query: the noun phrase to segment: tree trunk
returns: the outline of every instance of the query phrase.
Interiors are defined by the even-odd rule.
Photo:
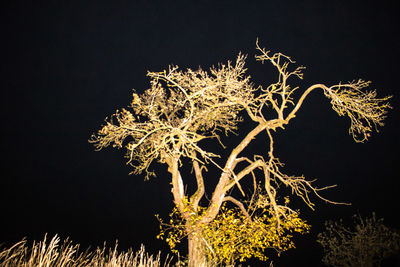
[[[200,233],[194,232],[193,232],[189,234],[188,239],[188,247],[189,251],[188,256],[188,267],[207,267],[207,258],[205,248],[203,243],[201,239]]]

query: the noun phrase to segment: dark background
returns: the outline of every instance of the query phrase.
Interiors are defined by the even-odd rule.
[[[1,143],[2,151],[0,189],[1,217],[0,242],[10,245],[26,236],[29,241],[42,239],[45,233],[69,237],[84,248],[102,246],[105,240],[111,246],[118,239],[121,251],[132,247],[136,251],[142,242],[150,254],[162,249],[164,257],[169,251],[164,242],[155,238],[158,233],[157,213],[166,218],[172,207],[169,176],[165,169],[156,167],[158,177],[144,183],[144,176],[129,176],[129,169],[125,164],[122,150],[107,149],[97,153],[87,140],[115,110],[129,104],[133,87],[140,93],[149,87],[146,70],[160,71],[174,63],[185,69],[201,66],[206,69],[218,63],[233,60],[240,51],[248,55],[247,68],[255,83],[267,85],[276,79],[275,69],[254,61],[256,37],[269,51],[286,53],[306,68],[304,82],[298,83],[304,88],[315,83],[333,84],[361,78],[373,81],[372,88],[377,89],[379,96],[393,95],[392,106],[384,127],[365,144],[356,144],[348,134],[349,119],[337,116],[322,93],[317,92],[309,97],[287,129],[276,133],[276,155],[287,165],[286,172],[318,179],[318,186],[339,184],[324,195],[332,200],[350,202],[352,206],[331,205],[315,198],[316,208],[314,212],[299,202],[294,203],[313,227],[311,233],[298,239],[297,248],[274,260],[275,266],[319,266],[323,250],[314,242],[326,219],[346,218],[355,213],[369,216],[373,210],[391,227],[400,228],[398,217],[399,175],[394,166],[399,162],[399,130],[396,124],[399,120],[398,70],[399,58],[398,20],[394,3],[383,1],[301,1],[19,1],[2,2],[0,17],[1,33]],[[252,266],[259,266],[259,262],[251,261]],[[237,143],[237,139],[230,139],[230,143]],[[256,149],[258,142],[248,150]],[[212,181],[213,174],[206,178]]]

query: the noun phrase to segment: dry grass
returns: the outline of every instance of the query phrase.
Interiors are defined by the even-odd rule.
[[[45,236],[43,241],[33,243],[32,247],[28,247],[26,239],[24,239],[9,248],[1,248],[0,253],[0,267],[14,267],[18,266],[29,267],[81,267],[85,266],[98,267],[149,267],[172,266],[171,263],[172,258],[166,258],[162,266],[160,256],[160,252],[155,256],[147,254],[143,245],[135,254],[131,249],[126,252],[117,252],[117,243],[113,249],[104,247],[98,248],[94,251],[80,251],[79,245],[75,245],[68,239],[61,243],[60,239],[56,234],[51,240],[47,240],[47,236]]]
[[[57,234],[52,239],[48,239],[45,234],[43,241],[38,242],[34,241],[30,247],[25,238],[8,248],[0,245],[0,267],[183,267],[187,266],[187,260],[181,258],[178,253],[177,260],[172,264],[173,257],[167,256],[163,263],[161,261],[161,251],[156,256],[146,253],[144,245],[141,245],[139,251],[135,252],[131,249],[125,252],[117,252],[117,242],[113,248],[108,248],[104,245],[102,248],[98,248],[93,251],[87,250],[81,250],[79,244],[74,244],[67,238],[63,242]],[[219,266],[221,265],[210,264],[204,263],[204,266]],[[273,267],[272,262],[270,262],[269,267]],[[224,267],[234,267],[234,264]],[[244,266],[239,264],[238,267]]]

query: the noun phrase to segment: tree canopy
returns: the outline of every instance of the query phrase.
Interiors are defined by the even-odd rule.
[[[269,218],[267,225],[274,224],[277,231],[290,225],[288,218],[296,219],[299,213],[290,208],[284,197],[277,192],[279,186],[283,185],[289,188],[310,207],[314,206],[308,195],[312,193],[328,202],[337,203],[323,198],[318,191],[332,187],[317,188],[312,181],[302,176],[287,175],[280,170],[283,165],[274,153],[274,131],[278,128],[284,128],[296,115],[308,95],[315,90],[322,90],[325,96],[329,99],[333,109],[341,116],[347,115],[351,121],[349,131],[356,142],[363,142],[369,138],[372,131],[383,125],[383,121],[390,106],[388,102],[389,97],[378,98],[375,90],[366,91],[371,82],[360,80],[328,86],[321,84],[315,84],[302,91],[290,85],[289,80],[296,78],[302,79],[304,67],[293,67],[295,61],[281,53],[271,53],[260,47],[257,42],[258,55],[254,58],[262,63],[268,62],[274,66],[278,73],[278,80],[266,86],[255,86],[246,73],[245,62],[246,57],[242,54],[238,55],[235,63],[219,64],[208,71],[187,69],[182,71],[176,66],[170,66],[166,71],[146,73],[150,80],[150,88],[140,95],[134,91],[129,108],[119,110],[107,120],[105,125],[90,140],[99,150],[110,145],[126,149],[127,163],[133,167],[133,174],[145,173],[147,178],[153,174],[148,167],[155,161],[167,165],[172,181],[172,191],[177,211],[183,222],[184,234],[189,237],[189,243],[198,244],[204,243],[201,248],[196,245],[191,249],[189,244],[189,258],[193,258],[192,252],[196,250],[214,251],[211,244],[218,241],[210,237],[207,242],[207,231],[220,223],[230,221],[231,211],[224,212],[223,202],[230,202],[236,206],[234,218],[239,221],[246,217],[248,222],[254,222],[265,215],[263,223]],[[240,122],[245,119],[253,121],[255,125],[230,152],[223,166],[218,164],[214,159],[222,155],[210,151],[201,140],[214,139],[225,149],[220,139],[221,135],[235,132]],[[221,171],[207,207],[198,205],[205,194],[204,172],[210,164]],[[245,177],[250,177],[254,187],[252,199],[256,199],[262,204],[253,206],[244,201],[233,198],[230,194],[232,188],[236,188],[245,196],[241,183]],[[243,156],[243,150],[261,133],[265,133],[269,141],[268,153],[263,154],[255,154],[251,157]],[[188,177],[182,177],[180,169],[185,168],[193,168],[197,189],[191,196],[183,190]],[[309,226],[301,220],[302,227],[288,227],[304,232]],[[185,158],[191,165],[181,166]],[[233,236],[224,241],[228,244],[233,240]],[[260,220],[259,229],[263,228]],[[262,242],[256,239],[253,243]]]

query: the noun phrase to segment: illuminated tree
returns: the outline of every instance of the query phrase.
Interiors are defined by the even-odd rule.
[[[350,133],[358,143],[368,139],[371,131],[382,124],[389,106],[387,101],[390,97],[376,98],[376,91],[364,91],[370,83],[362,80],[330,86],[319,84],[313,85],[295,97],[298,87],[289,86],[289,79],[303,77],[303,67],[292,68],[293,60],[280,53],[271,54],[257,44],[257,61],[270,63],[278,70],[278,80],[265,87],[261,86],[255,87],[250,81],[250,77],[246,75],[245,56],[239,54],[235,63],[220,64],[207,72],[201,69],[181,71],[177,66],[172,66],[161,72],[148,72],[151,86],[141,95],[134,93],[129,109],[122,109],[116,112],[90,140],[98,150],[111,145],[118,148],[126,147],[127,162],[133,167],[133,174],[145,173],[147,178],[155,174],[149,170],[149,165],[156,161],[166,165],[171,176],[172,191],[176,212],[182,222],[179,226],[173,222],[178,230],[180,225],[188,239],[189,257],[189,266],[200,266],[200,262],[206,262],[210,255],[216,256],[217,247],[230,243],[231,239],[216,241],[215,237],[210,236],[210,229],[232,225],[231,220],[243,220],[239,227],[245,227],[250,239],[251,233],[257,230],[266,239],[255,240],[252,244],[254,251],[241,253],[239,244],[230,246],[232,251],[223,251],[222,254],[232,253],[240,258],[259,255],[267,246],[282,251],[291,246],[270,241],[283,236],[282,229],[306,232],[309,226],[297,217],[297,213],[288,206],[287,198],[277,192],[278,185],[283,185],[291,189],[293,194],[303,199],[310,208],[314,207],[308,196],[312,193],[329,202],[336,203],[325,199],[319,195],[319,191],[331,187],[318,188],[309,180],[302,176],[290,176],[280,171],[283,165],[275,155],[273,135],[276,129],[285,127],[295,116],[307,96],[314,90],[321,89],[339,115],[347,115],[351,120]],[[254,122],[254,127],[247,132],[236,146],[231,149],[228,157],[222,160],[220,155],[211,151],[205,144],[204,140],[214,140],[226,150],[220,139],[220,135],[235,132],[239,124],[244,119]],[[210,165],[221,171],[208,205],[199,205],[205,194],[205,179],[216,179],[212,177],[206,177],[205,172]],[[261,133],[265,133],[269,141],[267,153],[244,156],[243,150]],[[231,191],[236,188],[245,196],[241,183],[248,176],[254,185],[251,200],[246,201],[233,198]],[[181,168],[192,168],[197,186],[196,191],[190,195],[184,191],[184,184],[188,182],[189,177],[181,177]],[[229,211],[223,208],[226,201],[237,207]],[[179,240],[171,235],[170,243]]]
[[[322,261],[327,265],[333,266],[366,267],[379,266],[382,260],[396,252],[399,252],[400,246],[400,235],[396,232],[383,224],[383,219],[377,219],[374,212],[371,218],[363,218],[359,215],[354,215],[353,219],[354,224],[349,226],[345,226],[342,220],[336,222],[330,221],[325,222],[326,230],[318,235],[317,241],[324,249],[325,255]]]

